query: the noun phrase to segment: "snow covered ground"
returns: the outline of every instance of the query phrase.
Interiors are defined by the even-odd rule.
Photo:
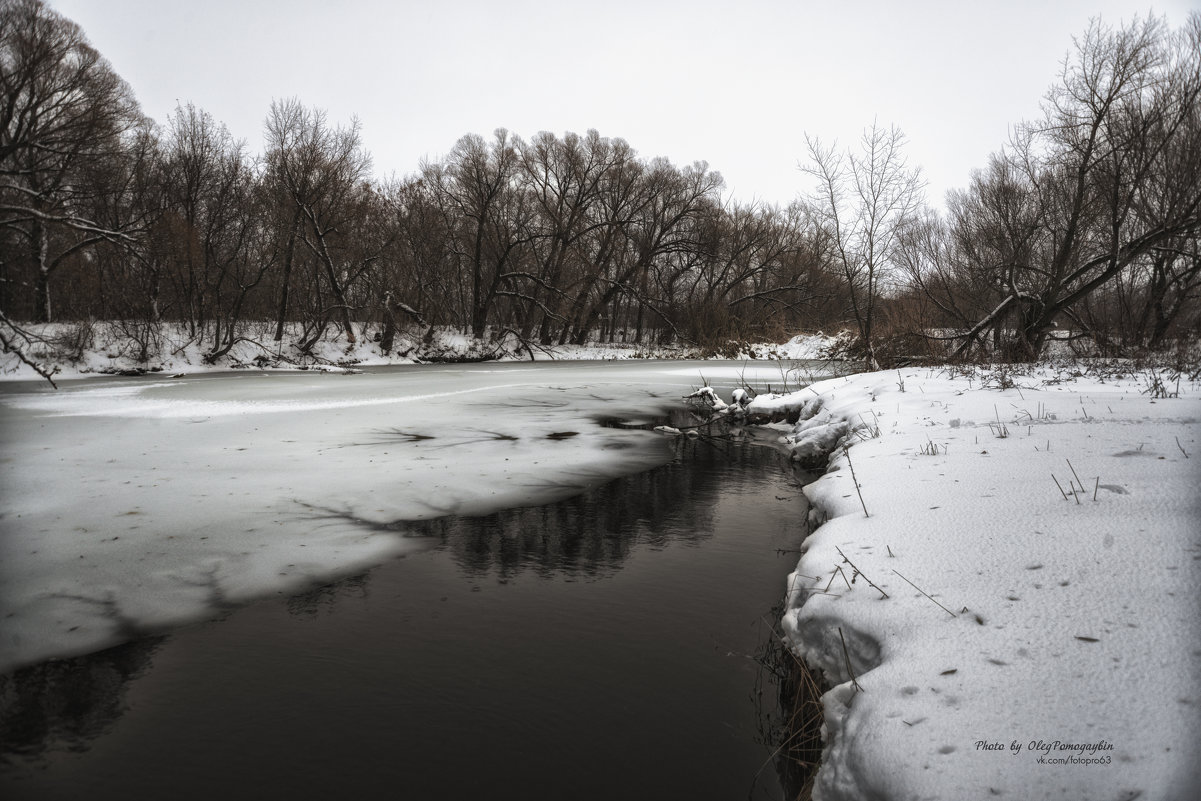
[[[390,353],[383,353],[369,326],[361,325],[361,332],[354,344],[332,331],[302,356],[293,345],[273,342],[274,325],[255,323],[245,332],[246,338],[212,364],[206,362],[204,350],[181,324],[162,324],[152,336],[132,325],[110,321],[25,325],[34,338],[21,342],[26,355],[52,373],[54,380],[111,375],[138,371],[172,374],[190,374],[248,368],[261,369],[344,371],[363,367],[445,362],[583,360],[674,359],[720,358],[730,360],[824,359],[839,340],[821,332],[797,335],[785,343],[729,343],[722,358],[698,348],[627,343],[598,343],[534,348],[532,356],[512,335],[500,346],[445,327],[437,329],[427,343],[422,332],[409,330],[399,334]],[[30,380],[40,378],[31,366],[13,353],[0,352],[0,380]],[[153,355],[143,361],[139,357],[137,344],[130,338],[130,330],[152,344]],[[303,333],[294,325],[285,335],[285,343],[300,341]]]
[[[0,672],[41,659],[82,653],[208,616],[260,596],[298,592],[423,545],[406,534],[405,522],[453,513],[476,514],[557,500],[595,482],[643,470],[674,458],[668,443],[649,431],[604,427],[605,417],[646,425],[708,379],[727,393],[742,382],[781,387],[784,365],[776,362],[661,362],[642,360],[451,365],[368,369],[358,374],[246,370],[178,377],[104,378],[61,382],[57,391],[41,380],[0,385],[0,424],[5,448],[0,462]]]
[[[802,423],[787,428],[787,443],[799,455],[821,454],[841,441],[824,476],[806,488],[820,526],[810,538],[791,581],[785,627],[794,648],[837,685],[824,697],[827,741],[815,799],[1166,799],[1201,799],[1201,524],[1201,385],[1146,372],[1120,375],[1047,368],[1024,373],[911,369],[826,380],[791,396],[756,398],[752,412],[804,405]]]

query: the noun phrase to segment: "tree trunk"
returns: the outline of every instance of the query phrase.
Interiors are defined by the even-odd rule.
[[[380,341],[380,348],[382,353],[386,355],[392,352],[394,345],[395,336],[398,328],[392,306],[392,299],[391,292],[385,292],[383,303],[384,327]]]
[[[286,319],[289,296],[290,279],[294,260],[295,246],[300,220],[301,211],[297,209],[295,213],[284,255],[284,267],[281,279],[281,288],[277,316],[277,324],[274,341],[278,343],[282,341]]]
[[[51,270],[48,261],[48,245],[46,231],[40,220],[34,218],[32,225],[32,253],[37,269],[35,293],[35,323],[48,323],[52,321],[52,314],[50,290],[50,278]]]

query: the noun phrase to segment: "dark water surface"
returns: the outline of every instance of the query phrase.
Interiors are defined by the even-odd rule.
[[[679,442],[679,459],[657,470],[604,484],[566,502],[481,517],[440,519],[419,530],[429,547],[359,575],[286,600],[257,603],[213,621],[83,658],[48,662],[0,679],[0,799],[396,798],[401,799],[542,798],[601,799],[636,798],[734,799],[783,797],[762,731],[773,725],[774,691],[753,657],[771,636],[772,614],[804,533],[804,501],[786,457],[760,444],[700,441]]]

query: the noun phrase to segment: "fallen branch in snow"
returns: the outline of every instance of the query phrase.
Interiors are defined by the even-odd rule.
[[[893,572],[904,580],[916,589],[923,595],[929,599],[953,617],[958,617],[955,613],[948,609],[923,590],[911,581],[894,569]]]
[[[841,627],[838,628],[847,670],[849,675],[851,676],[852,683],[857,691],[864,691],[858,683],[850,662],[849,655]]]
[[[849,449],[844,445],[843,450],[847,458],[848,464],[850,468],[854,485],[862,505],[865,517],[869,517],[870,516],[868,512],[858,484],[854,469],[853,464],[849,455]]]
[[[823,592],[828,594],[835,577],[840,575],[843,577],[848,589],[851,589],[851,581],[846,578],[845,574],[840,565],[836,565],[827,586]]]
[[[1076,472],[1068,459],[1065,459],[1075,478],[1078,485],[1083,489],[1083,483]]]
[[[1077,482],[1079,482],[1079,492],[1083,492],[1083,483],[1079,481],[1079,479],[1071,465],[1070,460],[1065,460],[1070,468],[1075,479],[1074,481],[1069,481],[1069,487],[1072,497],[1079,506],[1080,502],[1077,487]],[[1056,479],[1056,483],[1058,486],[1058,482]],[[1065,500],[1067,496],[1065,492]]]
[[[706,383],[706,384],[699,389],[684,397],[685,400],[695,400],[699,403],[703,404],[707,409],[718,412],[727,409],[728,405],[719,397],[714,389]]]
[[[869,579],[866,576],[856,565],[847,558],[840,548],[835,547],[839,554],[843,559],[845,563],[851,566],[853,570],[852,584],[857,577],[862,576],[871,587],[880,592],[883,598],[889,598],[887,593]]]

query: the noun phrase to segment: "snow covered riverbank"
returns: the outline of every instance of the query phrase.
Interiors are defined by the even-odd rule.
[[[709,347],[628,342],[594,343],[583,345],[529,346],[509,334],[500,341],[478,340],[446,326],[428,333],[409,331],[398,333],[392,349],[384,353],[370,326],[364,325],[354,344],[333,330],[302,354],[293,343],[304,338],[304,333],[293,324],[282,343],[274,341],[274,326],[258,322],[225,354],[212,360],[204,347],[182,324],[166,323],[147,331],[118,321],[87,321],[83,322],[25,325],[31,339],[21,344],[24,359],[14,352],[0,351],[0,380],[43,380],[30,362],[35,363],[55,380],[146,373],[185,375],[243,369],[293,371],[346,372],[368,367],[440,363],[575,360],[715,359],[741,361],[803,359],[823,359],[846,344],[848,335],[831,336],[821,333],[800,334],[783,343],[728,342],[719,354]]]
[[[1023,374],[922,368],[830,379],[789,396],[756,398],[752,413],[804,405],[800,424],[782,427],[799,456],[829,451],[841,438],[851,447],[834,451],[825,475],[805,489],[819,522],[792,577],[784,625],[793,647],[836,686],[824,697],[827,742],[815,793],[817,799],[1196,799],[1201,721],[1201,624],[1198,619],[1201,573],[1201,385],[1144,372],[1089,376],[1048,368]]]

